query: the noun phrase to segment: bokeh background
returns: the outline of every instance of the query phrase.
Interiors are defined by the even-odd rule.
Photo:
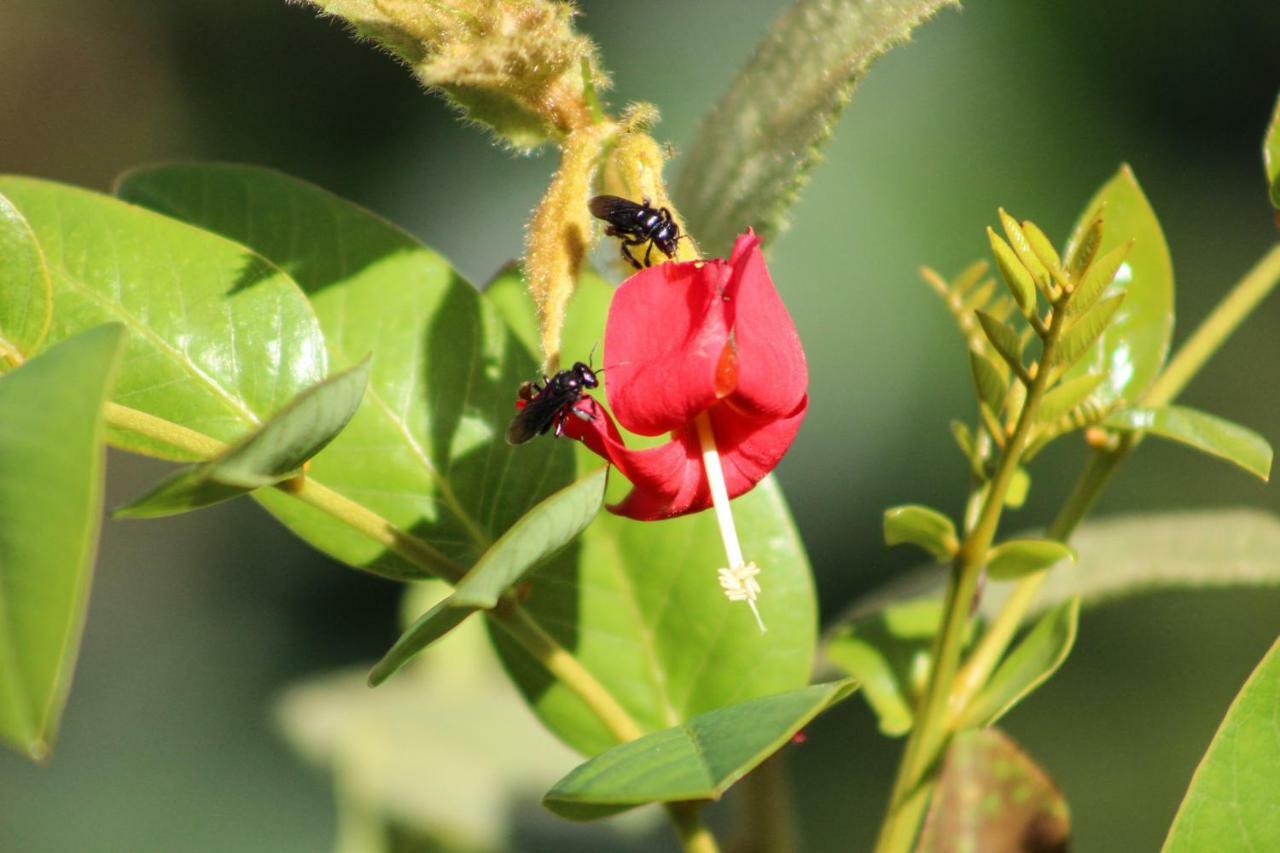
[[[1264,191],[1259,140],[1280,86],[1280,6],[1269,0],[1231,3],[972,0],[962,13],[947,12],[879,62],[859,89],[770,262],[810,353],[812,412],[780,475],[812,557],[827,619],[863,592],[908,567],[911,557],[882,549],[878,522],[884,506],[915,500],[959,512],[965,470],[948,437],[947,420],[973,414],[962,345],[915,270],[923,262],[951,274],[984,252],[983,230],[1000,204],[1062,236],[1091,192],[1123,161],[1131,163],[1165,225],[1178,279],[1178,340],[1277,237]],[[57,752],[47,768],[0,752],[0,851],[315,851],[329,849],[336,831],[330,779],[292,756],[273,724],[271,701],[291,681],[377,657],[394,638],[398,587],[339,567],[296,542],[247,500],[166,521],[107,523],[82,656]],[[201,158],[271,164],[367,205],[404,225],[480,283],[520,250],[523,223],[554,168],[553,156],[517,157],[463,126],[391,61],[303,7],[274,0],[13,0],[0,6],[0,168],[105,189],[121,169],[154,159]],[[1280,591],[1163,592],[1087,612],[1075,652],[1058,676],[1007,719],[1008,728],[1062,785],[1073,808],[1078,850],[1155,850],[1229,700],[1280,628]],[[653,100],[665,114],[657,133],[679,148],[784,3],[780,0],[629,2],[585,0],[580,26],[598,40],[616,82],[611,101]],[[877,736],[871,714],[855,699],[818,723],[790,761],[807,850],[863,850],[876,827],[899,745]],[[1219,463],[1149,441],[1115,481],[1098,513],[1240,504],[1280,509],[1280,494]],[[1183,399],[1280,439],[1280,306],[1273,297],[1192,385]],[[1067,441],[1039,461],[1031,501],[1009,524],[1040,524],[1066,492],[1084,450]],[[155,477],[156,467],[118,454],[110,458],[110,500],[117,503]],[[562,837],[529,832],[516,845],[527,850],[601,849],[598,837],[568,828]],[[670,847],[661,831],[637,846]]]

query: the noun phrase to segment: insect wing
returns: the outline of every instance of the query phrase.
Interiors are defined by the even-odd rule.
[[[506,434],[507,444],[516,445],[526,442],[549,429],[561,407],[567,402],[573,402],[573,395],[558,394],[548,387],[526,400],[525,404],[510,422]]]
[[[643,209],[639,204],[621,197],[610,195],[599,195],[592,198],[589,203],[589,211],[595,217],[612,223],[619,216],[628,216]]]

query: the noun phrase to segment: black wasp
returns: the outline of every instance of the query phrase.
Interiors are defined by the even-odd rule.
[[[667,207],[653,208],[646,197],[640,205],[628,199],[610,195],[600,195],[590,199],[589,208],[592,215],[608,223],[605,233],[609,236],[621,238],[621,254],[626,261],[637,269],[650,266],[651,252],[655,246],[669,258],[674,258],[677,244],[680,238],[679,228]],[[642,263],[631,254],[629,247],[639,246],[648,244]]]
[[[547,432],[554,425],[556,437],[563,433],[564,419],[571,414],[590,419],[588,414],[574,411],[574,407],[582,397],[586,390],[598,387],[599,383],[595,370],[581,362],[576,362],[571,369],[560,371],[550,378],[544,376],[542,385],[532,382],[525,382],[519,389],[518,396],[525,404],[509,424],[506,433],[506,442],[511,445],[518,445]]]

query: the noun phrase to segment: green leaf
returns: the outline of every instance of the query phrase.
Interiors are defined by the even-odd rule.
[[[1062,262],[1051,242],[1041,229],[1031,221],[1022,221],[1021,226],[1025,238],[1035,256],[1050,274],[1054,271],[1062,272]]]
[[[1136,401],[1157,375],[1169,350],[1174,318],[1174,289],[1172,264],[1160,223],[1127,164],[1093,196],[1078,219],[1065,255],[1071,256],[1105,206],[1105,228],[1098,254],[1107,253],[1133,239],[1134,245],[1112,281],[1109,292],[1123,292],[1127,298],[1093,348],[1068,374],[1069,379],[1090,374],[1106,375],[1099,395],[1103,402]]]
[[[1074,320],[1063,335],[1053,354],[1053,364],[1071,366],[1088,352],[1105,332],[1125,298],[1125,293],[1119,293],[1100,302],[1090,310]]]
[[[1091,220],[1087,226],[1082,229],[1079,238],[1073,246],[1071,255],[1067,258],[1067,270],[1072,281],[1078,285],[1083,275],[1094,261],[1097,255],[1104,231],[1104,216],[1100,213]]]
[[[1068,850],[1070,830],[1069,810],[1060,790],[1037,764],[998,728],[961,732],[951,739],[928,811],[916,853],[953,853],[957,851],[1023,851],[1027,853],[1051,853]]]
[[[40,247],[32,230],[17,208],[5,196],[0,196],[0,310],[0,372],[16,365],[36,351],[47,333],[52,313],[52,286]]]
[[[1107,378],[1101,374],[1082,376],[1064,381],[1044,396],[1036,412],[1035,418],[1037,422],[1044,424],[1053,424],[1076,408],[1094,393]]]
[[[719,799],[732,785],[782,747],[817,715],[851,695],[858,685],[850,679],[753,699],[695,716],[682,725],[670,727],[616,747],[584,763],[561,780],[545,795],[544,804],[554,813],[573,820],[591,820],[647,803]]]
[[[373,370],[364,401],[351,423],[312,463],[307,476],[372,509],[401,529],[413,532],[459,563],[470,566],[500,535],[543,497],[573,479],[571,442],[542,439],[513,449],[502,440],[520,383],[538,375],[534,359],[497,313],[441,257],[377,216],[311,185],[270,170],[240,166],[191,164],[148,168],[124,175],[117,190],[122,196],[247,244],[292,274],[312,300],[334,365],[345,368],[372,352]],[[394,577],[422,577],[421,570],[326,515],[273,489],[254,495],[298,535],[347,564]]]
[[[1022,467],[1018,467],[1014,471],[1005,495],[1005,505],[1010,508],[1017,509],[1022,507],[1029,493],[1031,485],[1031,478],[1028,471]]]
[[[914,706],[928,673],[933,639],[942,624],[943,604],[941,598],[931,597],[897,602],[842,623],[827,635],[823,648],[824,658],[858,681],[864,698],[877,716],[880,731],[891,738],[908,733],[913,724]]]
[[[784,228],[787,215],[852,92],[871,63],[943,7],[954,3],[948,0],[798,0],[778,18],[723,97],[708,114],[686,156],[673,193],[690,229],[708,256],[725,255],[736,235],[751,224],[768,244]]]
[[[556,553],[580,534],[598,514],[603,504],[608,468],[603,465],[598,469],[545,499],[504,533],[456,586],[453,596],[455,606],[494,607],[503,593],[548,557]]]
[[[1230,462],[1265,481],[1268,480],[1272,461],[1272,448],[1266,440],[1255,432],[1237,424],[1197,410],[1178,406],[1166,406],[1157,408],[1126,408],[1112,414],[1102,422],[1106,427],[1126,431],[1140,431],[1181,443]]]
[[[887,546],[891,547],[901,544],[912,544],[927,551],[940,561],[945,561],[954,556],[959,547],[959,543],[954,524],[942,513],[922,505],[904,505],[886,510],[883,519],[884,540]]]
[[[1018,334],[1012,327],[980,309],[976,313],[980,325],[987,339],[995,350],[1016,373],[1024,374],[1025,370],[1022,360],[1022,342]]]
[[[816,604],[808,560],[774,478],[768,478],[731,504],[746,558],[762,567],[759,607],[768,632],[760,633],[747,605],[726,601],[715,574],[726,562],[717,526],[711,512],[656,522],[638,522],[602,513],[578,540],[530,576],[524,607],[616,696],[625,709],[648,731],[662,729],[724,705],[805,686],[812,669],[816,630]],[[596,754],[617,742],[572,692],[549,679],[541,667],[498,629],[491,632],[505,665],[536,712],[551,729],[584,754]],[[612,288],[597,276],[583,277],[568,309],[563,352],[585,354],[601,339]],[[534,308],[514,267],[488,286],[486,294],[521,334],[535,335]],[[583,449],[580,470],[594,470],[601,462]],[[616,477],[616,497],[625,493],[627,481]]]
[[[130,333],[112,400],[226,442],[235,441],[327,373],[323,336],[308,301],[288,276],[256,254],[214,235],[96,193],[50,182],[20,177],[0,177],[0,189],[24,215],[40,242],[53,285],[54,311],[46,346],[108,321],[121,322]],[[122,430],[111,430],[109,440],[125,449],[188,462],[190,458],[168,445]]]
[[[1274,208],[1280,213],[1280,98],[1278,98],[1274,112],[1264,137],[1263,150],[1264,167],[1270,190],[1270,198]]]
[[[1023,226],[1011,215],[1001,208],[998,213],[1009,244],[1021,265],[1041,287],[1047,288],[1052,279],[1050,272],[1033,247]]]
[[[101,510],[104,454],[101,411],[124,346],[124,331],[118,324],[99,327],[62,343],[0,378],[0,736],[39,761],[49,756],[69,689],[86,614]]]
[[[1071,548],[1057,541],[1048,539],[1012,539],[1001,543],[990,550],[988,555],[987,572],[991,579],[999,581],[1013,580],[1048,569],[1065,559],[1076,560],[1076,554]]]
[[[296,476],[304,463],[330,443],[352,418],[361,402],[368,380],[370,365],[367,359],[354,367],[306,390],[281,411],[215,459],[180,470],[150,492],[116,511],[117,518],[151,518],[185,512],[230,499]]]
[[[992,362],[980,353],[970,350],[969,355],[973,380],[981,404],[985,406],[992,415],[998,416],[1003,407],[1006,390],[1006,382]]]
[[[1215,850],[1247,850],[1260,851],[1280,849],[1280,812],[1276,807],[1276,769],[1280,764],[1280,658],[1280,640],[1276,641],[1234,699],[1194,775],[1162,848],[1165,853],[1176,853]]]
[[[1066,308],[1066,316],[1070,318],[1076,317],[1092,308],[1115,278],[1133,245],[1131,240],[1114,248],[1091,264],[1079,280]],[[1091,231],[1086,234],[1085,239],[1095,239]]]
[[[997,721],[1053,674],[1068,656],[1076,636],[1080,606],[1079,596],[1048,611],[1018,645],[1014,647],[996,669],[987,683],[960,716],[956,726],[963,728],[988,726]]]
[[[383,657],[368,673],[368,686],[377,687],[417,655],[458,626],[480,608],[476,606],[457,604],[451,595],[436,604],[408,628]]]
[[[1036,292],[1034,278],[1020,260],[1014,250],[989,226],[987,232],[991,248],[1002,277],[1023,314],[1029,316],[1036,310]]]

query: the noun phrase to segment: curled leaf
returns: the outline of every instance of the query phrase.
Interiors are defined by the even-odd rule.
[[[891,547],[900,544],[912,544],[924,549],[941,561],[949,559],[958,551],[959,543],[954,525],[945,515],[928,507],[917,505],[905,505],[885,510],[883,522],[885,544]]]

